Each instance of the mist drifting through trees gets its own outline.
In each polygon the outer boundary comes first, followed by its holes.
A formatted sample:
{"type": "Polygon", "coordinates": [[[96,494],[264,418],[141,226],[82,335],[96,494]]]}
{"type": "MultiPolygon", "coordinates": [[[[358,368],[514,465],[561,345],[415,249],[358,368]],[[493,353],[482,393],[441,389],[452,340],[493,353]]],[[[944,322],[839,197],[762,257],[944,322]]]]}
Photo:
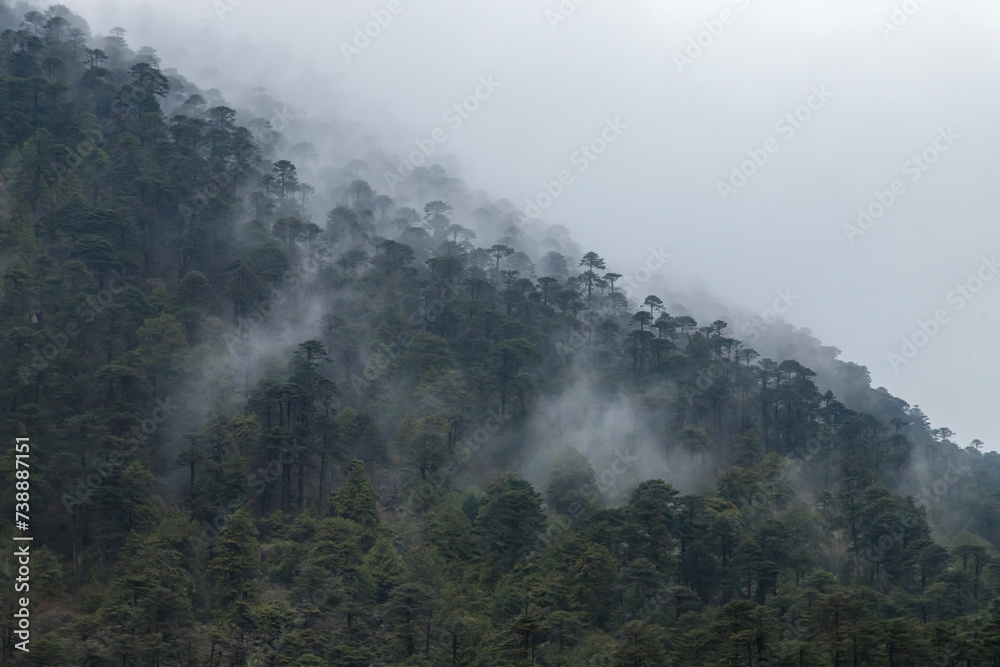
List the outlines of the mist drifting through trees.
{"type": "MultiPolygon", "coordinates": [[[[525,204],[501,198],[466,180],[446,144],[506,84],[501,75],[483,74],[431,129],[399,155],[381,147],[373,128],[345,115],[311,114],[262,87],[203,88],[117,26],[90,26],[68,6],[34,7],[0,0],[0,397],[2,538],[11,547],[0,560],[0,664],[57,666],[609,666],[997,666],[1000,661],[1000,458],[983,440],[967,441],[873,381],[869,369],[782,319],[803,297],[794,287],[777,289],[757,316],[675,280],[676,245],[649,241],[633,263],[548,218],[561,197],[588,188],[582,175],[638,130],[614,114],[591,128],[525,204]]],[[[940,334],[959,309],[956,295],[908,336],[915,350],[940,334]]],[[[357,59],[402,17],[406,6],[394,1],[373,15],[379,29],[344,53],[357,59]]],[[[758,168],[781,151],[775,138],[746,151],[758,168]]],[[[825,114],[826,89],[815,89],[804,108],[825,114]]],[[[784,142],[811,120],[792,112],[784,142]]],[[[727,26],[750,7],[746,1],[717,20],[727,26]]],[[[603,233],[614,247],[617,220],[606,220],[603,233]]],[[[763,246],[745,250],[770,263],[775,255],[763,246]]],[[[553,31],[578,10],[558,9],[553,31]]],[[[247,7],[222,2],[220,18],[247,7]]],[[[731,181],[727,196],[753,196],[731,181]]],[[[992,264],[974,270],[982,285],[992,264]]]]}

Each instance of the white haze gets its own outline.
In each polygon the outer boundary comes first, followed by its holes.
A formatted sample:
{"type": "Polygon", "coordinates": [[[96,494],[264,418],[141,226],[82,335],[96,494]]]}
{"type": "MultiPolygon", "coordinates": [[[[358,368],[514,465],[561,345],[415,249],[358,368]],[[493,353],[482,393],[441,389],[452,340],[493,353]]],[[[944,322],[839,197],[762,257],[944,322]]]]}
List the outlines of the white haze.
{"type": "MultiPolygon", "coordinates": [[[[948,290],[974,276],[982,256],[1000,252],[996,223],[1000,192],[994,183],[1000,136],[995,75],[1000,64],[1000,6],[986,0],[832,0],[804,3],[790,0],[585,2],[553,29],[545,12],[558,10],[558,1],[474,3],[451,0],[400,1],[403,11],[349,64],[340,46],[389,2],[246,1],[176,0],[168,5],[75,0],[68,7],[88,19],[95,34],[124,26],[131,47],[152,46],[162,60],[202,87],[218,87],[232,100],[260,84],[275,97],[319,118],[357,121],[390,153],[404,153],[444,123],[441,115],[491,74],[502,86],[442,146],[457,160],[434,158],[476,188],[521,207],[563,169],[574,170],[575,181],[543,215],[544,221],[566,225],[582,248],[598,250],[619,273],[632,273],[660,245],[673,255],[665,275],[673,288],[708,290],[716,299],[760,313],[786,288],[799,297],[784,317],[871,370],[873,383],[923,408],[935,426],[951,427],[960,445],[981,437],[990,449],[1000,449],[1000,425],[993,417],[1000,357],[993,352],[1000,281],[993,281],[959,313],[947,300],[948,290]],[[930,144],[945,126],[961,137],[853,246],[842,229],[901,173],[904,161],[930,144]],[[780,151],[724,204],[715,185],[769,137],[779,138],[780,151]],[[939,309],[947,309],[952,319],[909,364],[894,373],[886,356],[939,309]],[[579,145],[598,135],[606,119],[619,117],[629,128],[585,173],[577,174],[569,158],[579,145]],[[680,73],[672,56],[726,8],[735,19],[693,64],[680,73]],[[776,121],[802,104],[816,85],[835,95],[788,141],[775,130],[776,121]],[[894,4],[920,7],[898,31],[884,39],[878,21],[890,19],[894,4]]],[[[322,161],[339,166],[358,155],[323,155],[322,161]]],[[[386,190],[382,176],[370,175],[373,188],[386,190]]]]}

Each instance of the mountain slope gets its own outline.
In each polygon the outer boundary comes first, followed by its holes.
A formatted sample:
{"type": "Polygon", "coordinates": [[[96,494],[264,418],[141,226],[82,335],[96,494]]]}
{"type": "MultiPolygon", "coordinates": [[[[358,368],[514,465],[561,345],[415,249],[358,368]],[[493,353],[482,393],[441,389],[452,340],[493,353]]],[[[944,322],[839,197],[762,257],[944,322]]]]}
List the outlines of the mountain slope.
{"type": "MultiPolygon", "coordinates": [[[[393,193],[372,186],[395,162],[380,153],[317,155],[324,130],[262,94],[244,109],[163,69],[151,49],[130,50],[122,34],[92,39],[84,23],[61,6],[19,17],[0,7],[0,395],[4,513],[16,510],[15,437],[31,437],[32,632],[29,655],[16,650],[13,618],[4,617],[3,662],[47,665],[667,665],[995,665],[1000,658],[997,547],[1000,541],[999,455],[957,446],[918,409],[872,386],[867,373],[802,331],[771,327],[753,349],[730,334],[731,323],[670,315],[657,295],[623,293],[619,274],[597,251],[582,252],[561,228],[524,220],[509,202],[491,200],[435,166],[408,169],[393,193]]],[[[15,559],[5,557],[3,603],[14,608],[15,559]]]]}

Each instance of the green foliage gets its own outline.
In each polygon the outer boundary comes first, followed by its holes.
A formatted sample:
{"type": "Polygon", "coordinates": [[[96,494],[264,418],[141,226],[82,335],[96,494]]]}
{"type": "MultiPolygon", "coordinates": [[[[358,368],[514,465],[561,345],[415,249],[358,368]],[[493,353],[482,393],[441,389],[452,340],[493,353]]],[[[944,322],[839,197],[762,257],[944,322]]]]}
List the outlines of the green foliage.
{"type": "Polygon", "coordinates": [[[573,518],[590,515],[601,503],[595,474],[589,461],[576,448],[566,448],[553,462],[546,486],[546,500],[549,507],[559,514],[573,518]]]}
{"type": "Polygon", "coordinates": [[[664,633],[662,629],[655,626],[651,626],[641,621],[631,621],[622,628],[622,638],[619,642],[619,647],[612,662],[612,667],[650,667],[666,664],[666,652],[664,646],[664,633]]]}
{"type": "MultiPolygon", "coordinates": [[[[801,332],[777,340],[799,359],[763,359],[717,320],[706,325],[665,312],[664,298],[634,293],[596,250],[579,255],[559,227],[523,227],[504,202],[492,203],[438,166],[414,169],[391,198],[363,179],[383,166],[353,160],[340,169],[298,168],[289,158],[314,160],[314,147],[289,143],[271,119],[280,104],[263,94],[247,108],[229,108],[175,73],[160,73],[152,50],[132,51],[120,29],[92,38],[83,21],[59,5],[19,17],[0,1],[0,438],[0,504],[10,517],[17,502],[14,438],[31,436],[32,644],[26,665],[472,665],[493,666],[783,665],[996,666],[1000,660],[1000,458],[977,441],[962,449],[918,409],[870,385],[870,375],[801,332]],[[628,487],[626,503],[604,508],[614,489],[628,487]],[[507,471],[519,464],[538,485],[507,471]],[[319,172],[323,187],[302,182],[319,172]]],[[[0,562],[0,608],[15,607],[11,563],[0,562]]],[[[11,662],[14,618],[4,615],[2,664],[11,662]]],[[[336,135],[329,145],[356,145],[352,137],[336,135]]]]}
{"type": "Polygon", "coordinates": [[[476,523],[482,535],[484,550],[491,556],[495,567],[501,570],[509,568],[531,548],[544,522],[540,494],[534,491],[530,484],[513,473],[508,473],[490,485],[483,505],[478,512],[476,523]]]}
{"type": "Polygon", "coordinates": [[[351,464],[347,479],[343,487],[332,496],[330,502],[330,509],[334,515],[354,522],[365,527],[373,527],[379,525],[380,519],[378,508],[378,492],[367,476],[364,463],[360,460],[354,460],[351,464]]]}
{"type": "Polygon", "coordinates": [[[213,548],[207,571],[214,582],[214,595],[222,605],[228,605],[240,601],[256,599],[259,592],[259,576],[261,564],[261,554],[257,538],[258,534],[251,515],[246,510],[240,509],[231,516],[225,528],[221,531],[213,548]]]}
{"type": "Polygon", "coordinates": [[[379,537],[370,551],[366,554],[362,570],[378,587],[377,602],[385,602],[394,587],[404,580],[407,570],[406,565],[387,537],[379,537]]]}

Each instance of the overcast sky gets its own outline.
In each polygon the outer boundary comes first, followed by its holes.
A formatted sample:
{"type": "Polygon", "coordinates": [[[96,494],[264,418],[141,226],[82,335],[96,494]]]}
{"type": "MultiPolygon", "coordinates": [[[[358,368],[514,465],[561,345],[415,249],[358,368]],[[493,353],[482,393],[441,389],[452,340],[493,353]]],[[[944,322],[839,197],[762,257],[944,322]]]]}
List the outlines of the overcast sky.
{"type": "Polygon", "coordinates": [[[394,152],[411,151],[437,127],[449,130],[441,151],[456,155],[469,185],[524,208],[565,171],[566,186],[541,214],[545,222],[565,224],[585,249],[598,249],[621,274],[644,262],[652,245],[671,252],[671,270],[731,302],[761,313],[782,289],[798,298],[784,317],[870,369],[875,384],[924,409],[936,427],[950,426],[963,446],[975,437],[1000,450],[1000,419],[996,417],[1000,356],[995,349],[1000,278],[988,260],[1000,254],[998,168],[999,132],[1000,6],[989,0],[797,0],[645,0],[617,3],[588,0],[507,0],[490,3],[453,0],[357,0],[347,3],[312,0],[181,0],[152,4],[135,1],[65,0],[98,34],[120,24],[132,48],[147,45],[199,85],[263,85],[280,98],[318,115],[335,104],[342,115],[362,120],[394,152]],[[443,114],[480,87],[480,76],[498,85],[454,131],[443,114]],[[379,17],[385,23],[367,43],[357,33],[379,17]],[[576,151],[592,143],[594,160],[576,151]],[[874,214],[858,225],[859,207],[874,214]]]}

